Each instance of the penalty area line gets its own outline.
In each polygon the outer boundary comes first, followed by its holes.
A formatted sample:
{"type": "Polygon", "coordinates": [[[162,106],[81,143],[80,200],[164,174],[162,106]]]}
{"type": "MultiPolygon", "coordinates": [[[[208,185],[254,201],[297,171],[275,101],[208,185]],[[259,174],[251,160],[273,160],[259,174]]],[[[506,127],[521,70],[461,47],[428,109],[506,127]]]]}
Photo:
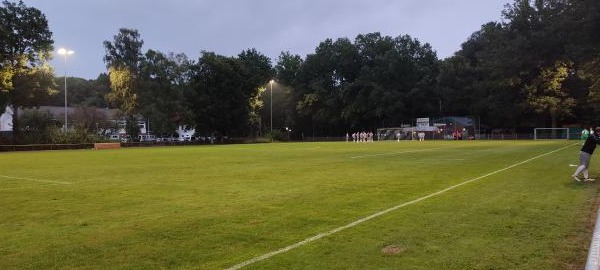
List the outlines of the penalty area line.
{"type": "Polygon", "coordinates": [[[8,176],[4,175],[0,175],[0,178],[13,179],[19,180],[23,180],[39,182],[47,183],[60,184],[68,185],[69,184],[73,184],[70,182],[56,181],[48,180],[44,180],[31,178],[19,177],[8,176]]]}
{"type": "Polygon", "coordinates": [[[318,234],[286,247],[282,248],[248,260],[227,268],[227,270],[236,270],[252,264],[272,257],[279,254],[288,252],[289,251],[325,237],[327,237],[339,232],[356,226],[367,221],[399,209],[425,200],[445,193],[462,186],[502,172],[527,163],[539,158],[549,155],[573,146],[572,144],[564,147],[536,156],[509,166],[486,174],[475,178],[470,179],[458,184],[448,187],[444,189],[416,199],[392,207],[355,221],[345,225],[323,233],[318,234]]]}

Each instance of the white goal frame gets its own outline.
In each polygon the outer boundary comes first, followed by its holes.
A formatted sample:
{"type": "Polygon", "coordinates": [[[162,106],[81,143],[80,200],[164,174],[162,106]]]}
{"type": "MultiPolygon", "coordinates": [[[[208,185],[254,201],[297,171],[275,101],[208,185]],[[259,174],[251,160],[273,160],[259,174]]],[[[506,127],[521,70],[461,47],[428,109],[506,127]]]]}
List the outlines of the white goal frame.
{"type": "Polygon", "coordinates": [[[570,139],[569,128],[534,128],[534,140],[550,139],[559,140],[568,140],[570,139]]]}

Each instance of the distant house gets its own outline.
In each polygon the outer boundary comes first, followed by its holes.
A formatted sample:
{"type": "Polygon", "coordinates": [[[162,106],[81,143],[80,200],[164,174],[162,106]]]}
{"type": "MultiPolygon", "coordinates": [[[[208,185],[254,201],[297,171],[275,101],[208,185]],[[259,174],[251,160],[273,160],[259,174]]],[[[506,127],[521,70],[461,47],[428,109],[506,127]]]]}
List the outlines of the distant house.
{"type": "MultiPolygon", "coordinates": [[[[125,126],[126,126],[126,121],[117,117],[118,114],[116,109],[100,108],[96,108],[96,112],[105,116],[106,118],[115,123],[114,128],[102,131],[102,135],[109,137],[115,136],[122,137],[127,137],[125,126]]],[[[6,111],[0,117],[0,132],[7,133],[12,133],[13,130],[12,125],[12,117],[14,113],[12,106],[7,106],[6,111]]],[[[177,130],[174,131],[178,136],[177,140],[182,141],[189,141],[194,135],[195,131],[193,128],[186,126],[179,126],[177,130]]],[[[36,108],[41,111],[47,111],[58,120],[64,119],[65,108],[60,106],[41,106],[36,108]]],[[[150,138],[151,131],[146,121],[142,119],[137,122],[140,129],[140,134],[144,138],[150,138]]],[[[67,107],[67,114],[71,115],[75,112],[76,108],[72,107],[67,107]]],[[[20,115],[27,111],[33,109],[20,109],[17,113],[20,115]]],[[[73,127],[70,124],[69,127],[73,127]]]]}
{"type": "Polygon", "coordinates": [[[7,106],[5,112],[1,115],[0,116],[0,131],[5,132],[12,132],[12,120],[13,110],[12,106],[7,106]]]}
{"type": "MultiPolygon", "coordinates": [[[[13,132],[12,124],[14,111],[12,106],[7,106],[5,111],[0,117],[0,131],[9,132],[13,132]]],[[[42,111],[47,111],[56,118],[60,118],[64,117],[65,108],[58,106],[38,106],[40,107],[33,108],[19,109],[18,111],[19,117],[25,112],[36,109],[42,111]]],[[[70,116],[76,109],[72,107],[67,107],[67,112],[70,116]]],[[[104,109],[97,109],[100,110],[106,110],[104,109]]]]}

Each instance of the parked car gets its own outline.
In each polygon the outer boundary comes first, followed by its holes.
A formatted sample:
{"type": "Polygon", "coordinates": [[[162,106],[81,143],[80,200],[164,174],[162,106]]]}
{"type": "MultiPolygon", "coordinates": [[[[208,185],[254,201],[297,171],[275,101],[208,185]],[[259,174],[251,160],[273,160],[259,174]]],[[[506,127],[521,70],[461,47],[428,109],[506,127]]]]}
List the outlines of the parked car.
{"type": "Polygon", "coordinates": [[[138,140],[141,142],[153,142],[158,140],[156,138],[155,135],[138,135],[138,140]]]}

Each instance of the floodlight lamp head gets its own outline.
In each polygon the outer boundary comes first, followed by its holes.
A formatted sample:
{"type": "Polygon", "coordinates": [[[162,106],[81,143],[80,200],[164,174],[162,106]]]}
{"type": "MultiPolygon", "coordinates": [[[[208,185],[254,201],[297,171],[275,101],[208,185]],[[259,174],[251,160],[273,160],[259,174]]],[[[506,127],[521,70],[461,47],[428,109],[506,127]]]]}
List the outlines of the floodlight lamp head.
{"type": "Polygon", "coordinates": [[[66,48],[59,48],[57,52],[58,54],[65,55],[70,55],[74,53],[74,51],[65,49],[66,48]]]}

